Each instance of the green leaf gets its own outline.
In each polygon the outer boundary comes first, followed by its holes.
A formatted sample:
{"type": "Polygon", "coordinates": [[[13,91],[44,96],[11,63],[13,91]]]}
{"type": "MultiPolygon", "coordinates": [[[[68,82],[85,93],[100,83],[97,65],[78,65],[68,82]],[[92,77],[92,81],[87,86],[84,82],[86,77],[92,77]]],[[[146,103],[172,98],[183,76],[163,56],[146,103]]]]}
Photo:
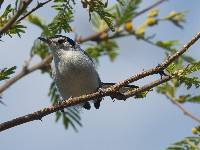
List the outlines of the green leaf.
{"type": "Polygon", "coordinates": [[[58,111],[55,113],[56,117],[55,121],[58,122],[58,120],[59,120],[61,116],[61,112],[59,111],[58,111]]]}
{"type": "Polygon", "coordinates": [[[167,150],[199,150],[199,146],[198,145],[200,142],[200,137],[187,137],[182,140],[175,143],[166,149],[167,150]]]}
{"type": "Polygon", "coordinates": [[[28,21],[33,24],[39,27],[45,32],[47,29],[47,27],[38,16],[34,15],[32,15],[32,14],[28,16],[28,21]]]}
{"type": "Polygon", "coordinates": [[[196,103],[200,103],[200,94],[199,96],[195,96],[191,97],[191,96],[186,99],[187,102],[196,103]]]}
{"type": "Polygon", "coordinates": [[[169,15],[164,18],[165,19],[170,21],[176,26],[182,29],[183,27],[181,23],[184,23],[185,21],[185,16],[186,12],[178,12],[172,11],[169,15]]]}
{"type": "Polygon", "coordinates": [[[178,77],[179,85],[184,83],[187,87],[187,89],[189,89],[193,86],[195,86],[197,89],[200,85],[200,79],[199,81],[198,77],[192,77],[180,76],[182,77],[178,77]]]}
{"type": "Polygon", "coordinates": [[[179,41],[177,40],[170,40],[168,41],[158,41],[157,40],[156,45],[166,49],[170,49],[174,46],[175,46],[179,44],[179,41]]]}
{"type": "Polygon", "coordinates": [[[67,128],[68,130],[69,124],[69,118],[67,116],[63,115],[62,114],[63,118],[63,124],[66,130],[67,128]]]}
{"type": "MultiPolygon", "coordinates": [[[[68,107],[70,108],[66,108],[61,112],[59,111],[55,113],[56,117],[56,122],[58,122],[62,117],[64,127],[67,129],[69,126],[69,125],[76,131],[77,131],[77,127],[75,126],[79,125],[77,126],[82,126],[81,119],[79,112],[76,108],[77,107],[68,107]]],[[[51,101],[52,104],[54,105],[60,103],[58,102],[62,102],[61,99],[59,92],[57,89],[55,82],[52,82],[50,86],[48,96],[50,97],[51,101]]]]}
{"type": "Polygon", "coordinates": [[[172,74],[176,71],[182,69],[183,69],[183,59],[180,58],[176,60],[168,66],[166,70],[168,71],[168,73],[172,74]]]}
{"type": "MultiPolygon", "coordinates": [[[[6,8],[3,13],[0,17],[0,28],[4,27],[10,20],[16,12],[16,9],[12,8],[10,3],[6,8]]],[[[19,23],[21,22],[17,22],[14,24],[4,33],[1,35],[9,35],[11,37],[16,34],[17,35],[20,37],[21,37],[21,34],[26,32],[25,31],[24,29],[27,28],[23,25],[19,23]]]]}
{"type": "Polygon", "coordinates": [[[14,66],[10,68],[5,68],[1,70],[0,71],[0,81],[11,78],[9,76],[15,72],[16,68],[16,66],[14,66]]]}
{"type": "Polygon", "coordinates": [[[165,94],[163,95],[168,95],[172,97],[174,97],[176,92],[176,90],[171,84],[167,82],[168,83],[163,83],[162,85],[158,86],[157,87],[157,92],[160,93],[165,94]]]}
{"type": "Polygon", "coordinates": [[[101,0],[97,0],[93,1],[82,1],[84,7],[85,4],[86,7],[84,8],[89,8],[89,15],[91,20],[91,14],[93,13],[97,13],[101,19],[103,19],[107,24],[109,28],[113,31],[115,30],[112,20],[113,20],[114,16],[106,10],[106,6],[107,7],[101,0]]]}
{"type": "Polygon", "coordinates": [[[54,36],[56,34],[60,34],[63,30],[64,32],[68,32],[72,31],[71,26],[68,24],[73,21],[73,6],[75,3],[75,1],[73,0],[54,0],[54,2],[55,4],[51,7],[58,11],[58,13],[54,18],[52,22],[48,25],[48,28],[49,34],[44,34],[47,36],[54,36]]]}
{"type": "Polygon", "coordinates": [[[154,91],[152,89],[151,90],[143,92],[140,93],[134,96],[136,99],[143,98],[145,98],[150,91],[154,91]]]}
{"type": "Polygon", "coordinates": [[[192,73],[200,70],[200,61],[198,62],[193,63],[189,64],[183,71],[185,72],[183,73],[184,75],[191,74],[192,73]]]}
{"type": "Polygon", "coordinates": [[[100,18],[99,15],[98,15],[95,13],[93,13],[91,18],[91,22],[95,31],[97,32],[101,32],[108,28],[108,26],[105,21],[100,18]]]}
{"type": "Polygon", "coordinates": [[[73,17],[73,14],[71,10],[67,10],[65,11],[60,11],[55,17],[52,22],[52,24],[51,22],[48,26],[48,30],[50,31],[50,35],[48,36],[52,36],[56,34],[60,34],[62,31],[67,32],[68,32],[72,31],[71,26],[70,27],[69,22],[71,22],[73,17]]]}
{"type": "Polygon", "coordinates": [[[31,51],[31,52],[33,55],[37,55],[42,59],[44,59],[49,53],[49,49],[47,45],[37,40],[36,40],[33,45],[31,51]]]}
{"type": "Polygon", "coordinates": [[[116,5],[116,12],[113,14],[115,14],[115,18],[117,22],[118,27],[119,26],[128,21],[132,20],[132,19],[136,13],[136,8],[137,10],[138,6],[141,2],[141,0],[125,0],[123,3],[123,5],[119,4],[121,5],[116,5]]]}
{"type": "MultiPolygon", "coordinates": [[[[159,41],[155,42],[155,46],[156,45],[164,49],[165,50],[171,52],[169,53],[173,53],[177,52],[176,48],[173,47],[179,45],[179,41],[177,40],[169,40],[167,41],[159,41]]],[[[188,56],[184,54],[180,57],[187,62],[191,63],[195,62],[195,59],[190,56],[188,56]]]]}
{"type": "Polygon", "coordinates": [[[86,49],[86,52],[97,61],[98,61],[98,58],[103,55],[105,55],[109,56],[109,57],[111,60],[112,61],[116,58],[117,54],[117,52],[118,46],[116,42],[112,40],[105,40],[107,41],[102,41],[96,45],[92,46],[90,46],[90,47],[86,49]]]}

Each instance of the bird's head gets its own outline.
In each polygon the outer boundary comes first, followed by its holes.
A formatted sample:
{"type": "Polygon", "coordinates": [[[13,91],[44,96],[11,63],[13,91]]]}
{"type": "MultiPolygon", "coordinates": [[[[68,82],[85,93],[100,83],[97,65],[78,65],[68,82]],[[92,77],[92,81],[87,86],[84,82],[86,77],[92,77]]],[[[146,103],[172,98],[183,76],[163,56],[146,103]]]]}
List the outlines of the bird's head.
{"type": "Polygon", "coordinates": [[[48,45],[53,52],[59,50],[66,50],[66,51],[75,49],[76,44],[77,43],[68,37],[60,35],[55,35],[55,36],[48,38],[41,37],[37,38],[39,39],[45,43],[48,44],[48,45]]]}

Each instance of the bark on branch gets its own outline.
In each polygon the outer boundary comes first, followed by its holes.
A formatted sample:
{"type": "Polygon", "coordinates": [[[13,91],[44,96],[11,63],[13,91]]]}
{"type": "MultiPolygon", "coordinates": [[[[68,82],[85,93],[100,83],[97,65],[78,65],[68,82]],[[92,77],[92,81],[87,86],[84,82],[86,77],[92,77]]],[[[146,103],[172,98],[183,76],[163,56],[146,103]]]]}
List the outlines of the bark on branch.
{"type": "MultiPolygon", "coordinates": [[[[25,123],[28,122],[36,120],[40,120],[45,116],[62,109],[68,107],[76,105],[90,100],[95,99],[102,97],[109,96],[119,98],[118,95],[118,90],[122,87],[127,85],[135,81],[143,78],[147,76],[159,73],[163,71],[167,67],[175,60],[185,52],[200,38],[200,32],[199,32],[186,44],[176,53],[167,58],[164,62],[157,66],[148,70],[143,71],[129,78],[128,79],[118,83],[102,91],[100,91],[90,94],[72,98],[70,98],[62,102],[62,103],[47,107],[40,110],[24,116],[5,122],[0,124],[0,131],[4,131],[5,130],[25,123]]],[[[141,92],[147,91],[152,88],[165,82],[166,82],[173,78],[170,76],[164,76],[162,78],[145,85],[133,90],[127,92],[122,95],[125,97],[121,98],[124,100],[137,94],[141,92]]]]}

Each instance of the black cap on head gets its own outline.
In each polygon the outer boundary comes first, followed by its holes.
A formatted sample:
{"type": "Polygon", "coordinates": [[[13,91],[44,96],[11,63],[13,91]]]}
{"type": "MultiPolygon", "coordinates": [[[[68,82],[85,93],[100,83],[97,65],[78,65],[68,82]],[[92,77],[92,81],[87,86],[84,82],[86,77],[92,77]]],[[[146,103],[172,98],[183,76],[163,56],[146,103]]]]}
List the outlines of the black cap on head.
{"type": "Polygon", "coordinates": [[[62,38],[66,40],[68,41],[66,42],[69,42],[71,46],[72,44],[73,48],[76,44],[75,41],[68,37],[61,35],[56,35],[54,36],[49,38],[50,40],[54,38],[62,38]]]}

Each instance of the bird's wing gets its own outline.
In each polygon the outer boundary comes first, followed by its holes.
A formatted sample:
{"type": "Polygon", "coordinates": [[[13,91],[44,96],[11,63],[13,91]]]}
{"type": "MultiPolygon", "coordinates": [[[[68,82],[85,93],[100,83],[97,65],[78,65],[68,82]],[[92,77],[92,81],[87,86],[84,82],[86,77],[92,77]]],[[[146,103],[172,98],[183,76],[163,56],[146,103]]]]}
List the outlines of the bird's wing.
{"type": "Polygon", "coordinates": [[[56,72],[55,69],[55,64],[52,60],[51,65],[52,77],[55,81],[56,72]]]}

